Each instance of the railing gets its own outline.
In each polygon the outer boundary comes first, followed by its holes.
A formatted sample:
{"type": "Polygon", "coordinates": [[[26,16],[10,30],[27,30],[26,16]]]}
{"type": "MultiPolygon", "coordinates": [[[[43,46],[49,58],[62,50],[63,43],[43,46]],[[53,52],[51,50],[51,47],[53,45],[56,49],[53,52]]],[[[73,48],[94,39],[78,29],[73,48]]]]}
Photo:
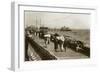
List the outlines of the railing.
{"type": "Polygon", "coordinates": [[[57,60],[57,58],[53,55],[51,54],[41,46],[37,43],[31,38],[29,38],[29,42],[34,49],[36,53],[40,56],[42,60],[57,60]]]}

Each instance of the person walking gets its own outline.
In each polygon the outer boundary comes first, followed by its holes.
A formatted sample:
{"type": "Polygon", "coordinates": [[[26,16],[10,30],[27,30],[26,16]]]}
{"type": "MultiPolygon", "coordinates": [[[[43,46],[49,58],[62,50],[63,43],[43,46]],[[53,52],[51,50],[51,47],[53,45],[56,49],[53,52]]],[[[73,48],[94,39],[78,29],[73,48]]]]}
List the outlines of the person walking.
{"type": "Polygon", "coordinates": [[[57,52],[58,46],[58,40],[55,36],[54,42],[54,46],[55,52],[57,52]]]}

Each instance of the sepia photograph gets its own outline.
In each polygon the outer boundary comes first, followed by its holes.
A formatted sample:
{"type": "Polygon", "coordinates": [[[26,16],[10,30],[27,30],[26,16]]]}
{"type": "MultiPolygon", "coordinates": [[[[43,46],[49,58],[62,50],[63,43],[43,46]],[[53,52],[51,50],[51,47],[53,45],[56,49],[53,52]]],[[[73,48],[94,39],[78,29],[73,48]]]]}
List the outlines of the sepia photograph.
{"type": "Polygon", "coordinates": [[[92,14],[88,13],[84,13],[66,12],[62,12],[38,11],[24,10],[24,61],[33,61],[50,60],[60,60],[77,59],[89,59],[91,55],[89,54],[91,53],[90,50],[90,26],[91,24],[90,17],[91,19],[90,15],[92,14]]]}
{"type": "Polygon", "coordinates": [[[41,70],[46,71],[44,70],[59,69],[62,73],[62,69],[71,69],[73,68],[74,69],[82,67],[87,69],[87,67],[89,68],[93,66],[97,66],[98,56],[99,51],[98,50],[97,44],[95,43],[97,37],[97,43],[98,41],[98,32],[96,27],[97,21],[97,11],[95,7],[89,6],[73,5],[68,5],[66,4],[65,6],[61,5],[51,5],[40,4],[38,5],[34,3],[27,3],[17,2],[13,2],[11,8],[11,53],[11,69],[14,71],[33,70],[41,70]],[[96,34],[97,32],[97,36],[96,34]]]}

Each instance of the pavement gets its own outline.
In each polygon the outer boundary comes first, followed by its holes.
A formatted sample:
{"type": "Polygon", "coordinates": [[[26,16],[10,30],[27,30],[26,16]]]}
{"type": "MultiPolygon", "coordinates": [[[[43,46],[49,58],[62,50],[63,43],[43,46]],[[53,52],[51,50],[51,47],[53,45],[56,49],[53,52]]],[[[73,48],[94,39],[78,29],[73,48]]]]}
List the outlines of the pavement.
{"type": "Polygon", "coordinates": [[[57,59],[61,59],[59,60],[64,59],[82,59],[89,58],[89,57],[79,52],[77,52],[69,48],[66,49],[66,53],[64,50],[62,53],[58,47],[57,53],[56,51],[55,53],[54,46],[53,42],[49,42],[51,43],[46,46],[48,47],[45,47],[44,40],[39,38],[38,36],[33,36],[33,40],[39,44],[40,46],[44,47],[44,49],[48,51],[53,55],[57,57],[57,59]]]}

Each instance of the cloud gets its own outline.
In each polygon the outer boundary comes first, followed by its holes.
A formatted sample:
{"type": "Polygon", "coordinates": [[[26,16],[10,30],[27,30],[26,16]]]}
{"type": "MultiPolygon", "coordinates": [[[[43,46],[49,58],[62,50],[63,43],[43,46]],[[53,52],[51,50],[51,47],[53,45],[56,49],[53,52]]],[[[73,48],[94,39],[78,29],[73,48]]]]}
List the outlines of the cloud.
{"type": "Polygon", "coordinates": [[[58,13],[44,12],[27,12],[29,11],[25,12],[25,23],[26,27],[28,25],[33,25],[38,26],[36,25],[42,26],[46,26],[52,28],[60,28],[64,26],[69,27],[75,29],[89,29],[90,27],[90,15],[86,14],[79,14],[65,13],[58,13]]]}

